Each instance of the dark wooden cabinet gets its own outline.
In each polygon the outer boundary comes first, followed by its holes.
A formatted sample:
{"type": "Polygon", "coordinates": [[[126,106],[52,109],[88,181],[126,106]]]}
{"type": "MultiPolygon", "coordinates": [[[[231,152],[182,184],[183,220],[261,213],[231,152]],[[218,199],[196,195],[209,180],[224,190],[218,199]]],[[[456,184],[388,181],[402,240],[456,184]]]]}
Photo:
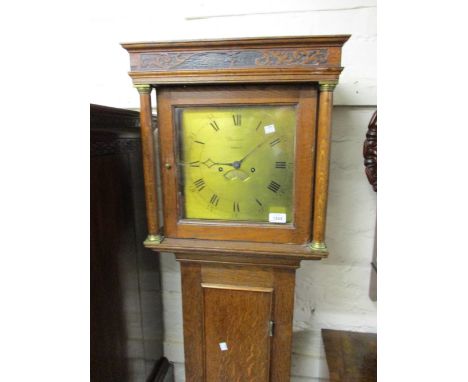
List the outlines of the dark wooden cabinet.
{"type": "Polygon", "coordinates": [[[162,340],[162,308],[158,257],[142,245],[146,236],[144,191],[141,158],[141,143],[139,129],[139,113],[91,104],[91,169],[91,310],[91,381],[100,382],[145,381],[163,355],[162,340]]]}

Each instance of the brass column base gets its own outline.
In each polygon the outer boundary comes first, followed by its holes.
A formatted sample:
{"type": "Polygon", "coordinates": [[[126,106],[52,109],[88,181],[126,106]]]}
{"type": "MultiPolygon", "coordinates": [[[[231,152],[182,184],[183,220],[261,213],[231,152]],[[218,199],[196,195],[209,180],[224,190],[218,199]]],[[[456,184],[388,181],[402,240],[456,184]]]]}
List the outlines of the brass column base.
{"type": "Polygon", "coordinates": [[[165,237],[159,234],[158,235],[150,234],[150,236],[149,234],[144,242],[145,246],[147,244],[161,244],[165,237]]]}
{"type": "Polygon", "coordinates": [[[314,241],[309,245],[310,248],[314,250],[327,251],[327,247],[325,243],[324,242],[320,242],[314,241]]]}

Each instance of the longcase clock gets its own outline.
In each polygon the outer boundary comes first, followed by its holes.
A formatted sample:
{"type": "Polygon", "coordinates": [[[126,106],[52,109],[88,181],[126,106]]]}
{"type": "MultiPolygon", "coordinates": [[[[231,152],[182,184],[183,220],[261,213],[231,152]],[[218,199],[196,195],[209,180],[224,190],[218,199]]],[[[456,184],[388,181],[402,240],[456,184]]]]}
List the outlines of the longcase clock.
{"type": "Polygon", "coordinates": [[[140,94],[143,155],[148,228],[148,236],[145,245],[157,252],[173,252],[181,263],[186,380],[195,382],[244,381],[289,381],[295,272],[302,260],[319,260],[329,255],[324,240],[327,199],[331,118],[333,92],[341,72],[341,49],[349,35],[137,43],[122,44],[130,54],[132,80],[140,94]],[[153,127],[151,123],[151,90],[156,89],[158,120],[158,142],[153,142],[153,127]],[[159,157],[160,167],[157,172],[155,146],[159,157]],[[158,198],[158,186],[163,197],[158,198]]]}

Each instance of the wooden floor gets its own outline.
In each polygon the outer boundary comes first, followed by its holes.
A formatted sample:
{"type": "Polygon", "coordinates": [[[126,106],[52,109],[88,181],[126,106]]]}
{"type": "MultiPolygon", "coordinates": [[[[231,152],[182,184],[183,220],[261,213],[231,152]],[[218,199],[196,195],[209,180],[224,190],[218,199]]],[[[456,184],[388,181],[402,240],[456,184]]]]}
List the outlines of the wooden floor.
{"type": "Polygon", "coordinates": [[[362,333],[336,330],[322,329],[322,334],[330,377],[330,382],[372,382],[377,381],[377,335],[374,333],[362,333]]]}

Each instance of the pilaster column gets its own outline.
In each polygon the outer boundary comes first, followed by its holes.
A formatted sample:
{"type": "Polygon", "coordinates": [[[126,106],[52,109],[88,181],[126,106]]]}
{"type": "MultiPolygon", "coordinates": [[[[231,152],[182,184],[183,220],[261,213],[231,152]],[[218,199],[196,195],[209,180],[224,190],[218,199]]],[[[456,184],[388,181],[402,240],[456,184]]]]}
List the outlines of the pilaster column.
{"type": "Polygon", "coordinates": [[[152,122],[151,93],[152,87],[146,84],[136,84],[135,87],[138,91],[140,95],[140,122],[143,162],[143,169],[145,188],[146,209],[148,236],[145,242],[156,243],[160,243],[163,239],[159,229],[158,202],[157,195],[155,170],[154,165],[155,161],[152,122]]]}
{"type": "Polygon", "coordinates": [[[315,186],[314,199],[313,230],[311,249],[326,251],[327,247],[324,241],[325,233],[329,176],[330,150],[331,126],[331,119],[333,103],[333,91],[338,82],[334,80],[332,81],[319,81],[319,88],[320,92],[319,97],[318,124],[316,151],[315,186]]]}

